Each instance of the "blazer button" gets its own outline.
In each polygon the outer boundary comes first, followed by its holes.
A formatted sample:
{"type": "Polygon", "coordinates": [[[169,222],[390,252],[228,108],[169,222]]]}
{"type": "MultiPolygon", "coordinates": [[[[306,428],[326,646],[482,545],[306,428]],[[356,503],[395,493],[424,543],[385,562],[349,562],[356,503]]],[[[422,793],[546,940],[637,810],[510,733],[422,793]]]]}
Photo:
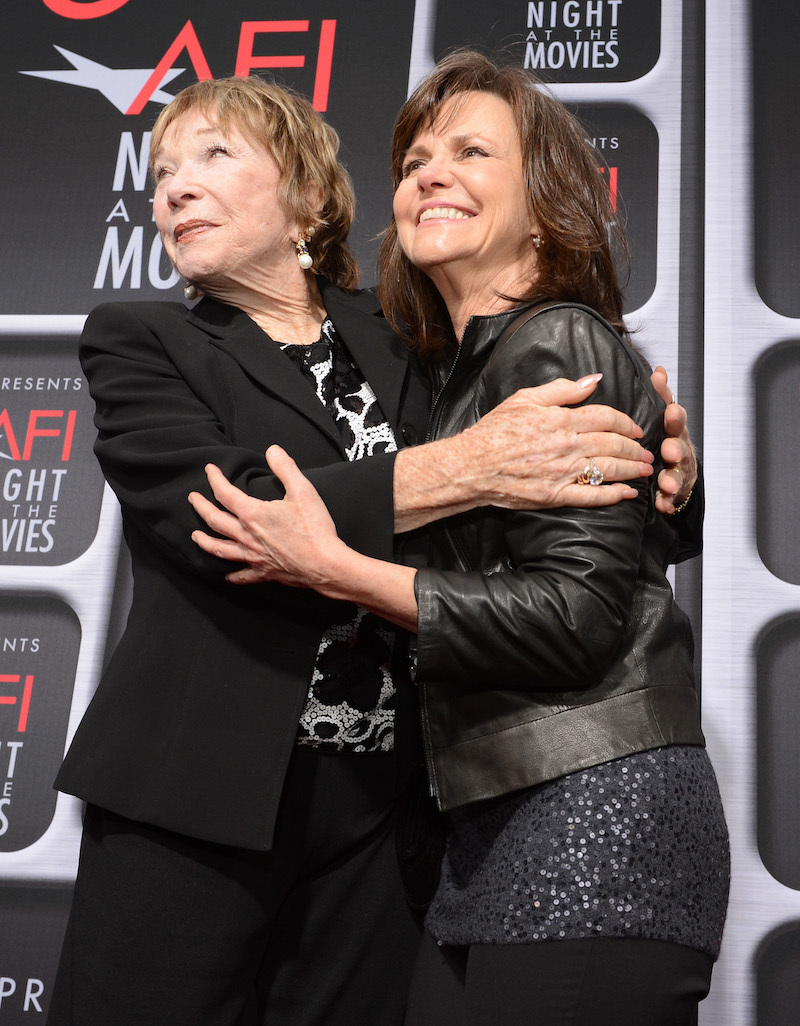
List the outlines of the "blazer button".
{"type": "Polygon", "coordinates": [[[416,429],[413,424],[407,423],[402,426],[402,437],[406,446],[415,446],[418,442],[418,435],[416,429]]]}

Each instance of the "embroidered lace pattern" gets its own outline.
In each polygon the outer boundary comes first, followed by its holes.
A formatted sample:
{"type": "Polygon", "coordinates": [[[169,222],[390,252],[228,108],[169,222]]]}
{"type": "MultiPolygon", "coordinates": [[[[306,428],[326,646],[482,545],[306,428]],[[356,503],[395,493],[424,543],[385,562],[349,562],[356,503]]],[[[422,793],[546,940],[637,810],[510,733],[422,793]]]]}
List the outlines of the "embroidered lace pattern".
{"type": "MultiPolygon", "coordinates": [[[[360,606],[342,605],[342,621],[331,624],[322,635],[307,699],[299,724],[297,743],[327,750],[364,753],[391,751],[394,745],[395,689],[390,670],[395,634],[393,626],[360,606]]],[[[340,434],[348,460],[352,461],[376,454],[394,452],[397,448],[393,432],[380,408],[374,392],[348,354],[329,318],[324,321],[320,340],[308,346],[281,344],[281,348],[309,381],[321,403],[329,411],[340,434]]]]}

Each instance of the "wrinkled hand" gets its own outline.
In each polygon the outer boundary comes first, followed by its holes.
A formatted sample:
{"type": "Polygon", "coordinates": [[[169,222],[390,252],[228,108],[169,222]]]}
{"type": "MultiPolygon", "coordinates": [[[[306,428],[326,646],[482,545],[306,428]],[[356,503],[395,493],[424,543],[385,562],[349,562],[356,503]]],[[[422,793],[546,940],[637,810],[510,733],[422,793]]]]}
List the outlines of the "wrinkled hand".
{"type": "Polygon", "coordinates": [[[651,379],[653,385],[667,404],[664,417],[664,423],[667,436],[662,443],[661,455],[666,467],[659,473],[656,506],[660,512],[670,515],[689,495],[697,481],[698,469],[696,454],[687,429],[687,416],[685,408],[677,403],[669,386],[666,370],[660,366],[655,369],[651,379]]]}
{"type": "Polygon", "coordinates": [[[605,506],[637,495],[636,490],[623,482],[652,475],[653,455],[638,443],[644,433],[629,416],[606,405],[568,406],[584,401],[594,390],[602,375],[592,375],[577,382],[559,379],[544,385],[520,390],[488,413],[460,437],[475,447],[474,472],[487,488],[491,504],[507,508],[553,508],[563,506],[605,506]],[[576,481],[591,455],[601,471],[605,482],[602,486],[579,485],[576,481]]]}
{"type": "Polygon", "coordinates": [[[224,560],[248,564],[247,568],[231,572],[226,579],[235,584],[275,582],[295,587],[317,587],[325,578],[324,569],[327,559],[335,548],[343,546],[326,506],[313,486],[297,467],[295,461],[279,446],[273,445],[266,452],[267,463],[286,490],[284,499],[269,501],[253,498],[232,484],[218,468],[210,464],[205,469],[213,493],[223,510],[199,493],[191,492],[189,502],[211,530],[223,538],[215,537],[199,530],[192,533],[192,540],[205,551],[224,560]]]}

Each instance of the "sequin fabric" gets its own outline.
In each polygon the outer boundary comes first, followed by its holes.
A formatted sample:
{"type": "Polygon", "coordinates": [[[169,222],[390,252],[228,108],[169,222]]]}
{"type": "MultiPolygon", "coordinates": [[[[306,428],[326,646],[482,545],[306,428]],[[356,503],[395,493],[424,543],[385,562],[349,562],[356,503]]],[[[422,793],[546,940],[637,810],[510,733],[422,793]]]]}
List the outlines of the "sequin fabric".
{"type": "MultiPolygon", "coordinates": [[[[394,748],[395,690],[390,668],[395,635],[393,626],[359,606],[343,605],[343,620],[330,625],[321,638],[306,703],[298,726],[297,743],[329,751],[363,753],[388,752],[394,748]]],[[[324,320],[320,341],[307,346],[279,344],[308,381],[336,424],[349,462],[369,455],[397,451],[396,440],[372,390],[344,348],[330,319],[324,320]]]]}
{"type": "Polygon", "coordinates": [[[716,779],[704,748],[674,746],[636,754],[582,771],[497,801],[476,803],[451,813],[453,832],[449,838],[439,890],[429,910],[425,926],[440,943],[463,945],[475,943],[502,944],[601,936],[650,938],[686,945],[717,957],[727,908],[730,868],[728,836],[716,779]]]}

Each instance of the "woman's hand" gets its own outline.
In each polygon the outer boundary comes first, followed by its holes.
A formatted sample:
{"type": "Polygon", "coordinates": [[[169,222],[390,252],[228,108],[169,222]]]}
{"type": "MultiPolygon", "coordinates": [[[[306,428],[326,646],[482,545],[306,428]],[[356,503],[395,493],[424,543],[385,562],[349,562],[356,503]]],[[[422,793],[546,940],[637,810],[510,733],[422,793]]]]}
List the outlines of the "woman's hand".
{"type": "Polygon", "coordinates": [[[247,568],[227,574],[227,580],[235,584],[271,582],[297,587],[311,588],[331,598],[354,602],[411,631],[416,631],[417,607],[414,591],[415,569],[374,559],[356,552],[339,539],[334,523],[317,491],[282,448],[274,444],[266,451],[266,460],[271,470],[284,486],[286,494],[282,500],[265,501],[252,498],[231,483],[217,467],[208,464],[206,471],[214,496],[225,509],[220,509],[199,493],[191,492],[189,500],[196,512],[221,539],[197,530],[191,534],[193,541],[206,552],[223,559],[248,564],[247,568]]]}
{"type": "Polygon", "coordinates": [[[688,498],[697,480],[698,470],[696,454],[686,426],[687,417],[686,410],[676,402],[668,383],[666,370],[658,365],[651,378],[653,385],[667,404],[664,417],[664,423],[667,436],[662,443],[661,455],[666,467],[659,473],[656,506],[661,513],[672,514],[688,498]]]}
{"type": "Polygon", "coordinates": [[[624,482],[653,474],[653,455],[639,444],[644,433],[629,416],[606,405],[592,404],[570,408],[581,403],[594,391],[603,374],[596,373],[575,381],[560,378],[546,384],[520,389],[460,434],[399,452],[395,465],[395,532],[407,531],[437,519],[486,505],[512,509],[541,509],[568,506],[604,506],[637,497],[637,490],[624,482]],[[590,455],[596,462],[606,482],[600,487],[589,487],[577,483],[590,455]]]}
{"type": "Polygon", "coordinates": [[[333,563],[333,554],[346,547],[339,538],[326,506],[313,486],[297,467],[295,461],[279,446],[273,445],[266,452],[266,462],[287,491],[283,500],[263,501],[249,496],[231,483],[217,467],[208,464],[206,471],[214,496],[225,509],[220,509],[198,492],[189,494],[190,504],[213,532],[224,537],[218,538],[199,530],[192,533],[192,540],[205,551],[224,560],[248,564],[247,568],[232,572],[226,578],[234,584],[245,584],[271,581],[295,587],[307,587],[323,590],[326,579],[326,567],[333,563]]]}

